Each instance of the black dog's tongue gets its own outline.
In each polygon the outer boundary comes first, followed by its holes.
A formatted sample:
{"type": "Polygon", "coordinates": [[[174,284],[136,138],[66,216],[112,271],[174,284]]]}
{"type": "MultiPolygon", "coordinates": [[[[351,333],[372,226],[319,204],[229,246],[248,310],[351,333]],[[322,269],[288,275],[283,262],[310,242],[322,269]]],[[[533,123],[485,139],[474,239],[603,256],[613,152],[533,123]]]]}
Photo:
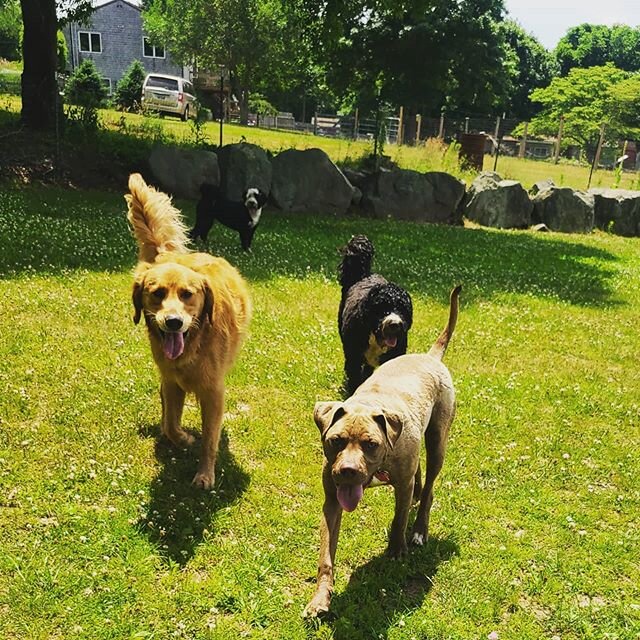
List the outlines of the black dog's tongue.
{"type": "Polygon", "coordinates": [[[337,487],[337,498],[341,506],[345,511],[350,512],[354,511],[356,508],[363,495],[364,487],[361,485],[341,485],[337,487]]]}
{"type": "Polygon", "coordinates": [[[163,336],[162,344],[165,357],[171,360],[178,358],[184,352],[184,335],[180,332],[166,332],[163,336]]]}

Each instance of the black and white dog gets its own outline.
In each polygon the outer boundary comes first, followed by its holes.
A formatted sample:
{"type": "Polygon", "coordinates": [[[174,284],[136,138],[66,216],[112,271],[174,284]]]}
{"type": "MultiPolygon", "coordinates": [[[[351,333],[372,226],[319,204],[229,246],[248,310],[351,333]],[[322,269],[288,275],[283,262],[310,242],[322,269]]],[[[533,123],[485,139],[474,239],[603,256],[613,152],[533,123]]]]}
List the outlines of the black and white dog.
{"type": "Polygon", "coordinates": [[[355,235],[341,251],[342,260],[339,266],[339,274],[342,293],[338,316],[339,331],[342,342],[345,360],[345,390],[350,395],[368,378],[376,367],[389,360],[406,353],[408,340],[407,335],[412,323],[412,301],[407,291],[398,285],[389,282],[380,275],[370,273],[375,247],[365,235],[355,235]]]}
{"type": "Polygon", "coordinates": [[[253,236],[260,221],[263,207],[267,200],[267,196],[259,188],[247,188],[241,202],[228,200],[222,196],[218,187],[204,182],[200,187],[201,197],[196,207],[196,220],[194,228],[189,232],[192,240],[200,239],[206,240],[209,231],[216,220],[228,227],[239,232],[242,247],[245,251],[250,249],[253,236]]]}

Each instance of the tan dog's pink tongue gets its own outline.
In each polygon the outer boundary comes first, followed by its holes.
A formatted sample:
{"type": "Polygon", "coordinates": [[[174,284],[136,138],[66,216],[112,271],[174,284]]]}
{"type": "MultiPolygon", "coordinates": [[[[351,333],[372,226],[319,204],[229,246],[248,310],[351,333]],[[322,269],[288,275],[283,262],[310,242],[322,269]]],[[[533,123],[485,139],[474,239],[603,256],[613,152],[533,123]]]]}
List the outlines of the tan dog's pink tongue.
{"type": "Polygon", "coordinates": [[[175,359],[183,353],[184,349],[184,337],[183,333],[177,332],[168,332],[164,334],[163,341],[163,350],[165,357],[171,360],[175,359]]]}
{"type": "Polygon", "coordinates": [[[350,512],[354,511],[356,508],[363,495],[363,485],[341,485],[337,487],[337,498],[341,506],[345,511],[350,512]]]}

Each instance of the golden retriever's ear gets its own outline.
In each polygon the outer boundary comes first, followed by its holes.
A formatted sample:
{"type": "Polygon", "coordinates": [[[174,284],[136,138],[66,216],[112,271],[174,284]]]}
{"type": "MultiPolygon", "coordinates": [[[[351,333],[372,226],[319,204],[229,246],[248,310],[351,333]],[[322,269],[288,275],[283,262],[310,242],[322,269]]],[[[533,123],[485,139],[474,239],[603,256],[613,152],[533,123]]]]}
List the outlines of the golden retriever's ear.
{"type": "Polygon", "coordinates": [[[322,440],[331,426],[336,423],[339,419],[345,415],[346,411],[340,401],[331,401],[329,402],[316,402],[314,409],[314,420],[320,431],[322,440]]]}
{"type": "Polygon", "coordinates": [[[211,288],[205,281],[203,284],[204,298],[203,315],[206,315],[208,317],[210,324],[213,324],[213,317],[214,297],[211,288]]]}
{"type": "Polygon", "coordinates": [[[140,262],[136,268],[134,274],[134,282],[132,296],[132,301],[135,309],[133,320],[136,325],[139,323],[143,309],[143,296],[145,276],[151,264],[144,262],[140,262]]]}
{"type": "Polygon", "coordinates": [[[401,417],[395,414],[388,413],[386,414],[379,414],[373,415],[373,419],[382,429],[392,450],[403,428],[403,423],[401,417]]]}
{"type": "Polygon", "coordinates": [[[134,281],[132,296],[132,300],[134,308],[134,313],[133,320],[136,325],[139,324],[143,308],[143,301],[144,279],[134,281]]]}

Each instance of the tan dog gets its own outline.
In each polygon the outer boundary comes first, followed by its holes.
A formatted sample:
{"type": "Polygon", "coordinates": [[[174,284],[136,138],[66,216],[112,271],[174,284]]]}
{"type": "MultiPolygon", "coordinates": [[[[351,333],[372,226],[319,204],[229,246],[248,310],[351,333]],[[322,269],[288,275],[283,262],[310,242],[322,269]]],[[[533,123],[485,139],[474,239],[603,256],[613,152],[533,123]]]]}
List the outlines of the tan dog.
{"type": "Polygon", "coordinates": [[[143,314],[147,327],[152,353],[161,375],[162,433],[176,446],[182,447],[192,444],[194,438],[181,428],[181,419],[186,392],[193,392],[199,401],[202,415],[202,447],[200,463],[193,481],[196,486],[206,489],[212,488],[215,480],[215,465],[224,406],[224,376],[233,363],[247,331],[251,313],[251,305],[246,284],[238,272],[226,260],[203,253],[192,253],[186,248],[187,235],[179,213],[172,205],[169,197],[147,185],[139,174],[131,174],[129,181],[130,194],[125,196],[129,208],[128,217],[139,245],[139,263],[136,269],[133,289],[134,323],[138,323],[143,314]]]}
{"type": "Polygon", "coordinates": [[[455,414],[455,394],[451,377],[442,360],[457,320],[460,285],[451,292],[449,322],[428,354],[402,355],[383,364],[344,402],[320,402],[315,405],[314,419],[321,432],[325,457],[322,477],[325,496],[321,526],[320,553],[316,592],[304,611],[304,616],[315,616],[328,610],[333,589],[333,570],[342,512],[355,510],[363,495],[364,489],[372,485],[390,483],[395,489],[395,512],[389,536],[388,552],[391,557],[402,557],[407,551],[405,534],[412,497],[420,502],[412,534],[412,542],[420,546],[427,540],[430,508],[433,500],[433,484],[442,467],[449,430],[455,414]],[[422,485],[419,456],[422,437],[425,441],[428,461],[424,489],[422,485]]]}

